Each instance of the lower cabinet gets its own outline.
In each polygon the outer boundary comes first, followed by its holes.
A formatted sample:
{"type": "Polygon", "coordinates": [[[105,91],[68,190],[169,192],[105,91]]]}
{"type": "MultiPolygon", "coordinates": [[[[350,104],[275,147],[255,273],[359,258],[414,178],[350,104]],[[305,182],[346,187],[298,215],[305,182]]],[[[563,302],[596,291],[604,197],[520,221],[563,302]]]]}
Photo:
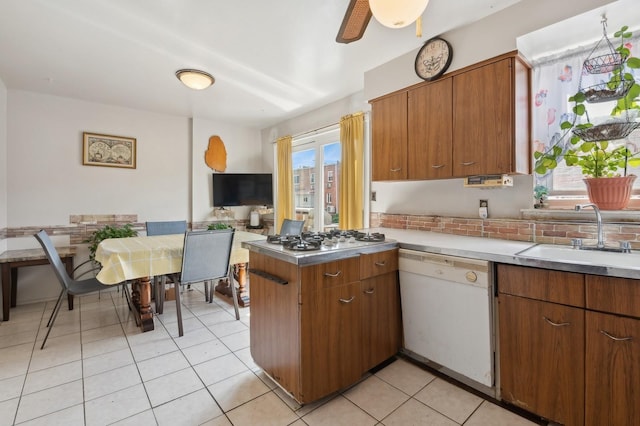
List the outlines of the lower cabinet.
{"type": "Polygon", "coordinates": [[[594,426],[640,425],[640,320],[587,311],[586,316],[586,394],[586,425],[594,426]]]}
{"type": "Polygon", "coordinates": [[[362,340],[361,344],[362,350],[362,371],[368,371],[397,353],[401,345],[400,338],[402,332],[401,328],[399,296],[398,273],[394,271],[386,274],[362,280],[360,285],[361,295],[362,340]]]}
{"type": "Polygon", "coordinates": [[[527,410],[566,425],[582,425],[584,420],[584,313],[583,309],[509,295],[500,295],[499,309],[500,321],[500,341],[501,373],[500,378],[502,399],[527,410]]]}
{"type": "Polygon", "coordinates": [[[360,294],[360,282],[356,281],[348,284],[312,292],[303,292],[301,314],[301,343],[302,347],[301,360],[302,394],[306,401],[318,399],[355,382],[360,378],[362,373],[361,358],[361,320],[360,313],[362,298],[360,294]]]}
{"type": "Polygon", "coordinates": [[[607,277],[572,273],[509,265],[497,265],[497,276],[499,313],[500,385],[502,399],[538,415],[563,425],[616,426],[638,426],[640,422],[640,280],[607,277]]]}
{"type": "Polygon", "coordinates": [[[298,266],[263,254],[250,252],[251,296],[251,353],[255,362],[297,400],[302,403],[312,402],[357,382],[366,371],[396,354],[400,347],[401,330],[399,288],[397,274],[397,249],[308,266],[298,266]]]}

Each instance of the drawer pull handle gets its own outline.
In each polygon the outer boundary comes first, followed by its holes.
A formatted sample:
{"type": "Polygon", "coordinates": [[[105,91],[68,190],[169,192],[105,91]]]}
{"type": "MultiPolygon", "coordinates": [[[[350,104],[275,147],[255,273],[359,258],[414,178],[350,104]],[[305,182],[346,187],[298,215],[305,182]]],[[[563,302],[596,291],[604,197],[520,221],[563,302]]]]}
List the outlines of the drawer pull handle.
{"type": "Polygon", "coordinates": [[[381,267],[386,265],[386,261],[378,261],[374,263],[376,266],[380,266],[381,267]]]}
{"type": "Polygon", "coordinates": [[[472,162],[462,162],[461,165],[465,166],[469,166],[475,164],[475,161],[470,161],[472,162]]]}
{"type": "Polygon", "coordinates": [[[354,300],[355,296],[351,296],[351,298],[347,299],[339,298],[340,303],[346,304],[350,303],[354,300]]]}
{"type": "Polygon", "coordinates": [[[603,330],[600,330],[600,334],[601,333],[607,337],[615,341],[631,341],[632,339],[632,337],[624,337],[622,338],[616,337],[610,334],[603,330]]]}
{"type": "Polygon", "coordinates": [[[393,168],[389,170],[392,172],[397,172],[403,169],[401,168],[393,168]]]}
{"type": "Polygon", "coordinates": [[[441,164],[439,165],[432,165],[431,167],[434,169],[439,169],[445,167],[445,165],[441,164]]]}
{"type": "Polygon", "coordinates": [[[287,285],[288,281],[286,280],[258,269],[249,269],[249,274],[254,274],[263,278],[269,281],[274,282],[277,284],[282,285],[287,285]]]}
{"type": "Polygon", "coordinates": [[[341,270],[340,270],[333,274],[325,271],[324,276],[328,277],[332,277],[333,278],[337,277],[341,274],[341,270]]]}
{"type": "Polygon", "coordinates": [[[366,294],[374,294],[375,290],[374,288],[370,288],[372,289],[364,290],[365,295],[366,294]]]}
{"type": "Polygon", "coordinates": [[[572,323],[567,322],[563,323],[556,323],[547,318],[548,317],[543,316],[543,318],[546,322],[555,327],[559,327],[568,326],[572,323]]]}

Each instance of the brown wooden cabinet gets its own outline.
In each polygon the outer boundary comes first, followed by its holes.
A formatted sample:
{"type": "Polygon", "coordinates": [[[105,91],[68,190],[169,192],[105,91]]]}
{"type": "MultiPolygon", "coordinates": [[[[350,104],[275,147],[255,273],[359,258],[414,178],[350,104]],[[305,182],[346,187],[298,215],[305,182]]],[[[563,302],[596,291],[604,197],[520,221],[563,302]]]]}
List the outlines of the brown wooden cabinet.
{"type": "Polygon", "coordinates": [[[414,180],[459,177],[482,174],[530,173],[529,77],[529,67],[515,52],[499,56],[448,74],[445,78],[432,82],[427,82],[372,100],[372,177],[374,181],[407,179],[414,180]]]}
{"type": "Polygon", "coordinates": [[[453,175],[458,177],[483,174],[528,173],[529,145],[528,103],[529,79],[529,69],[516,55],[497,61],[483,64],[453,77],[453,175]]]}
{"type": "Polygon", "coordinates": [[[299,402],[308,403],[353,384],[369,369],[392,356],[399,350],[401,333],[400,324],[399,289],[397,277],[397,249],[301,267],[260,253],[250,251],[251,273],[251,353],[255,362],[299,402]]]}
{"type": "Polygon", "coordinates": [[[497,265],[497,274],[499,309],[500,373],[501,395],[504,400],[549,419],[567,425],[605,425],[626,426],[637,425],[640,412],[640,280],[580,274],[509,265],[497,265]]]}
{"type": "Polygon", "coordinates": [[[361,307],[362,343],[362,370],[367,371],[391,357],[399,351],[401,343],[401,324],[400,301],[398,273],[398,249],[383,252],[361,255],[360,264],[361,291],[362,299],[361,307]]]}
{"type": "Polygon", "coordinates": [[[452,102],[452,78],[447,78],[408,91],[408,170],[407,177],[414,180],[427,179],[448,178],[452,177],[452,131],[453,127],[452,102]]]}
{"type": "Polygon", "coordinates": [[[592,426],[611,425],[637,425],[640,417],[640,284],[637,280],[586,275],[586,305],[588,310],[586,314],[586,376],[585,380],[586,390],[586,425],[592,426]],[[594,312],[590,310],[608,312],[612,314],[594,312]]]}
{"type": "Polygon", "coordinates": [[[584,313],[582,309],[508,295],[500,295],[500,315],[501,391],[502,399],[520,407],[562,424],[571,425],[581,425],[583,421],[584,407],[584,313]]]}
{"type": "Polygon", "coordinates": [[[374,181],[407,179],[407,91],[402,91],[385,97],[372,104],[372,177],[374,181]]]}
{"type": "Polygon", "coordinates": [[[548,298],[566,301],[576,300],[584,303],[584,279],[578,274],[569,274],[532,268],[524,268],[508,265],[498,265],[500,352],[500,387],[502,399],[527,410],[564,425],[582,425],[584,421],[584,310],[580,307],[574,307],[548,302],[548,298]],[[568,281],[574,291],[567,293],[563,288],[568,281]],[[560,298],[554,295],[566,292],[560,298]]]}

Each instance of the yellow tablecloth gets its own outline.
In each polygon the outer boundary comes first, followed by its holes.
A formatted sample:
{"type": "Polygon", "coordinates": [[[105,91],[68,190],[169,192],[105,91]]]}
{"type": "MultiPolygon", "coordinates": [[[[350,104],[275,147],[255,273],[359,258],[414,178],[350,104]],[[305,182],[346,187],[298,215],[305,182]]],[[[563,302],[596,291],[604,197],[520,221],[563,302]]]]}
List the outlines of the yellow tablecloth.
{"type": "MultiPolygon", "coordinates": [[[[157,276],[181,271],[184,234],[108,239],[102,241],[97,247],[95,259],[102,264],[102,268],[96,278],[104,284],[116,284],[129,280],[145,277],[157,276]]],[[[247,263],[249,259],[249,251],[241,246],[242,242],[247,241],[266,239],[264,235],[241,231],[235,231],[230,263],[235,264],[247,263]]]]}

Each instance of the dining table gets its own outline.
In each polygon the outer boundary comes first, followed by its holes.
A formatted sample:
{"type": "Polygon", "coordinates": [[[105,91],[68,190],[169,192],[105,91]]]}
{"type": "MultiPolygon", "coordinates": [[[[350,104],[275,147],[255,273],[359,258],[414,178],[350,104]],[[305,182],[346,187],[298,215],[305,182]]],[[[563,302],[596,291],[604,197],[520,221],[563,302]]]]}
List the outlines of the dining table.
{"type": "MultiPolygon", "coordinates": [[[[116,285],[130,280],[132,288],[132,300],[142,331],[149,331],[154,329],[153,316],[153,310],[151,306],[151,277],[181,272],[184,234],[173,234],[171,235],[145,236],[107,239],[100,242],[96,250],[95,258],[102,266],[96,277],[101,283],[109,285],[116,285]]],[[[243,301],[242,306],[248,306],[248,296],[246,288],[246,268],[249,261],[249,250],[242,247],[242,243],[247,241],[264,240],[266,236],[250,232],[235,230],[230,260],[230,264],[234,266],[234,276],[238,282],[238,299],[243,301]]],[[[228,287],[235,283],[227,283],[228,287]]]]}

